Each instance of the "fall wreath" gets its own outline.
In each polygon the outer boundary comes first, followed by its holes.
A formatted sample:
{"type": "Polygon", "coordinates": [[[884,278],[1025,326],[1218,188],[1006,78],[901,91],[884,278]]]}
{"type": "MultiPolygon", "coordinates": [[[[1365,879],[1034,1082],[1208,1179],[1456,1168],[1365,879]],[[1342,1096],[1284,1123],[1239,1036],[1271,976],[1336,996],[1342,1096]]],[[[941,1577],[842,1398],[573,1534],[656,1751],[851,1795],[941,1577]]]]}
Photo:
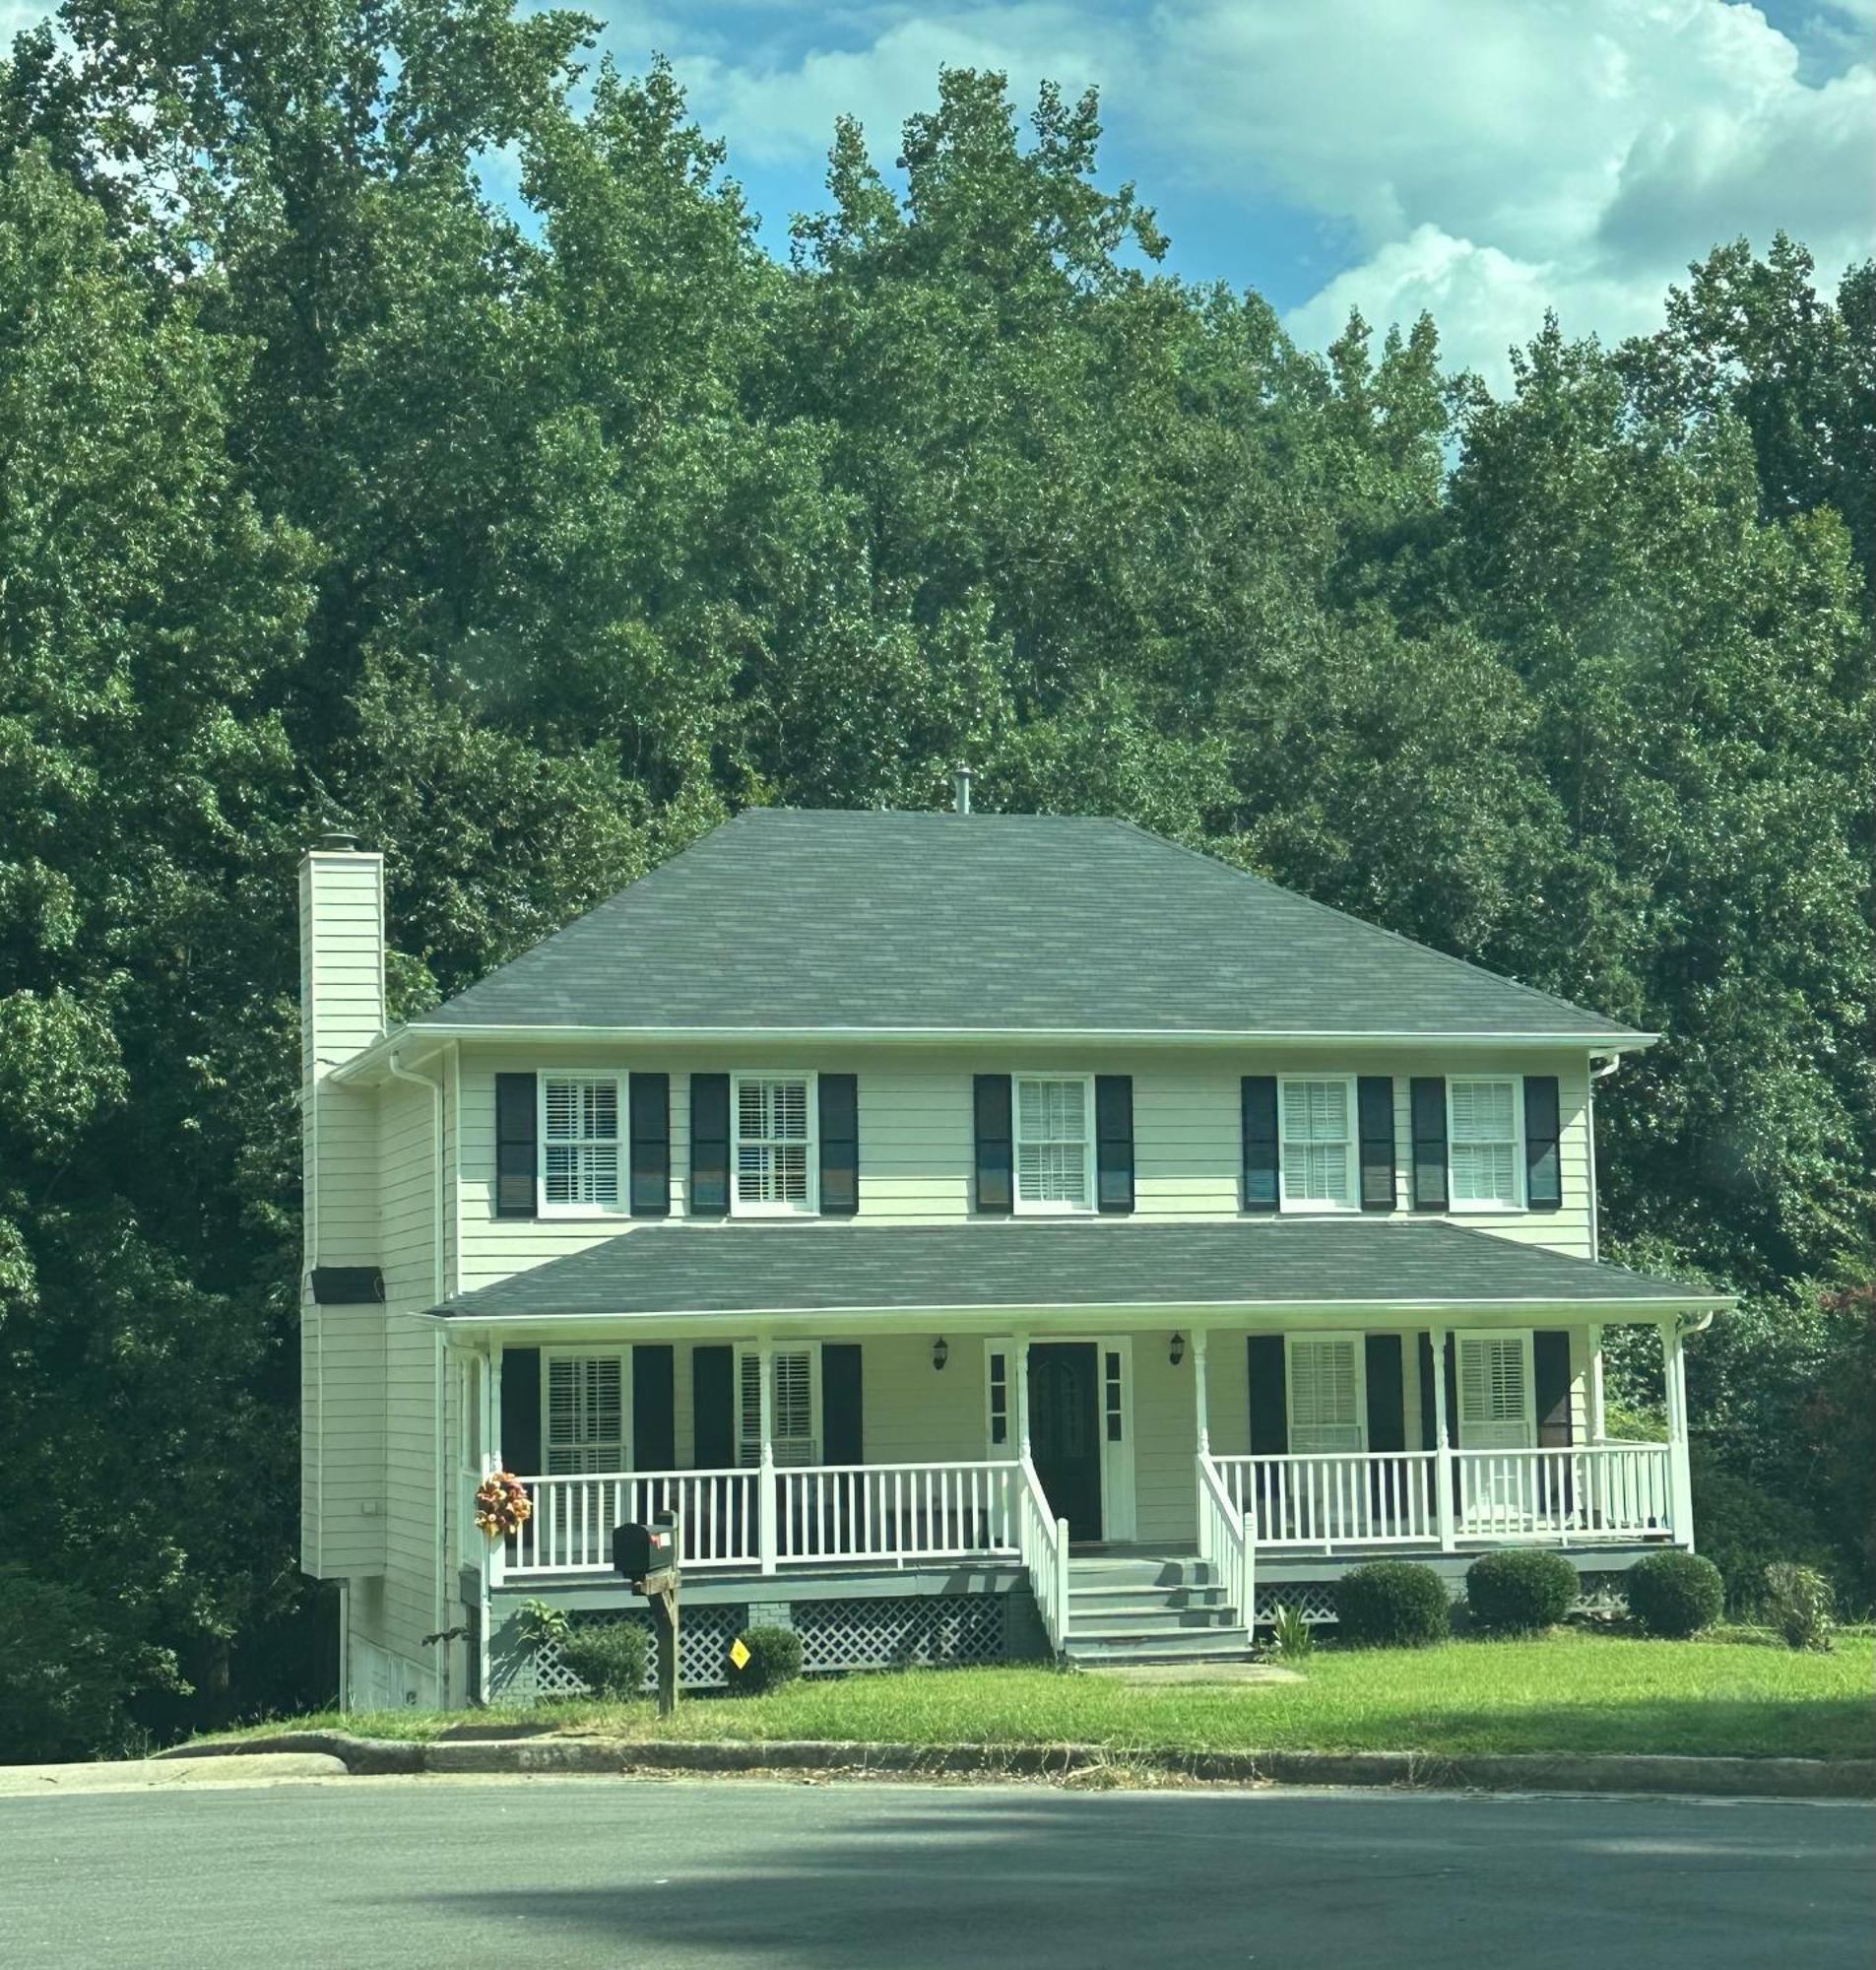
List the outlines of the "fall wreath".
{"type": "Polygon", "coordinates": [[[522,1481],[507,1471],[495,1471],[485,1478],[476,1493],[476,1523],[491,1540],[512,1536],[532,1515],[532,1501],[522,1481]]]}

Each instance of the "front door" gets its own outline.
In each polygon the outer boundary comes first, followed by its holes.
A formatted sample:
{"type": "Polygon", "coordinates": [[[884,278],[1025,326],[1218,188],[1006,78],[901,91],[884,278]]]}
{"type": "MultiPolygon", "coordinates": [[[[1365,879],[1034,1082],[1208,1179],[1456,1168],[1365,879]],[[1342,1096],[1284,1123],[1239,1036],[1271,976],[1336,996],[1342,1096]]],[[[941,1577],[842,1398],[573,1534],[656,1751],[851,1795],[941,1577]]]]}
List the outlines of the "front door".
{"type": "Polygon", "coordinates": [[[1102,1496],[1098,1350],[1093,1343],[1031,1344],[1029,1354],[1030,1432],[1033,1464],[1053,1511],[1068,1523],[1070,1540],[1077,1543],[1097,1542],[1102,1538],[1102,1496]]]}

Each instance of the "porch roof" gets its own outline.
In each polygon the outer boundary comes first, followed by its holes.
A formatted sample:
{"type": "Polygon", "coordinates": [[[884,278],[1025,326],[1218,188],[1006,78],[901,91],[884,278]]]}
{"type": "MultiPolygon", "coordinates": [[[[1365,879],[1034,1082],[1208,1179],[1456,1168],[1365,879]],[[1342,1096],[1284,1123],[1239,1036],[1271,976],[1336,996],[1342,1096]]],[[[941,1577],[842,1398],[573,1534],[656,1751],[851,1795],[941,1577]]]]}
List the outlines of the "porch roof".
{"type": "Polygon", "coordinates": [[[1642,1275],[1445,1222],[1348,1219],[1073,1221],[1017,1219],[945,1225],[667,1223],[640,1226],[442,1303],[434,1314],[464,1324],[698,1316],[841,1316],[919,1311],[962,1314],[1081,1309],[1360,1311],[1383,1315],[1581,1310],[1585,1317],[1654,1318],[1677,1309],[1725,1308],[1733,1299],[1711,1288],[1642,1275]]]}

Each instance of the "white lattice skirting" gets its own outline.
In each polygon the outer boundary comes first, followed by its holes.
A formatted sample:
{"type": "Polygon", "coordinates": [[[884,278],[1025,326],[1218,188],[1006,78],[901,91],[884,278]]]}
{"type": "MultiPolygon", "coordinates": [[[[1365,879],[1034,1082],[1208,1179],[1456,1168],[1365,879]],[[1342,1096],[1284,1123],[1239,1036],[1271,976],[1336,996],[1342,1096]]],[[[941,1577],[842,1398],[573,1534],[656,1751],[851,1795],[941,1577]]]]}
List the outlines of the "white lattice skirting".
{"type": "MultiPolygon", "coordinates": [[[[1004,1596],[970,1595],[799,1602],[791,1606],[791,1624],[801,1636],[806,1674],[911,1667],[953,1667],[998,1663],[1005,1654],[1004,1596]]],[[[683,1688],[706,1689],[725,1686],[729,1646],[750,1624],[747,1605],[724,1604],[685,1609],[679,1625],[679,1676],[683,1688]]],[[[563,1663],[557,1643],[537,1649],[531,1666],[517,1662],[506,1677],[497,1676],[497,1694],[553,1697],[585,1694],[585,1687],[563,1663]]],[[[573,1617],[581,1624],[622,1620],[650,1629],[648,1613],[631,1610],[614,1614],[589,1614],[573,1617]]]]}

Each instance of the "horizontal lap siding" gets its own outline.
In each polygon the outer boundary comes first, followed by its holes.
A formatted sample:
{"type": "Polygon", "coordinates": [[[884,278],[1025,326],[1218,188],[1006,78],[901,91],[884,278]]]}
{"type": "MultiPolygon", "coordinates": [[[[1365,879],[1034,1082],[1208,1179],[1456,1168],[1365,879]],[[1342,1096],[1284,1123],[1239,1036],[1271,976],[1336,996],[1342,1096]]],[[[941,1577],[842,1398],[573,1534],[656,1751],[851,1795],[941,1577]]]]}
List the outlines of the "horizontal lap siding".
{"type": "Polygon", "coordinates": [[[1181,1365],[1174,1367],[1169,1359],[1169,1332],[1141,1332],[1133,1340],[1133,1452],[1136,1519],[1135,1537],[1145,1543],[1189,1543],[1197,1534],[1196,1463],[1197,1421],[1195,1367],[1190,1346],[1181,1365]]]}
{"type": "Polygon", "coordinates": [[[381,1307],[316,1307],[309,1304],[302,1311],[302,1387],[306,1402],[302,1446],[302,1547],[306,1569],[326,1578],[380,1570],[385,1563],[383,1487],[386,1417],[384,1328],[381,1307]]]}
{"type": "MultiPolygon", "coordinates": [[[[945,1369],[934,1370],[931,1355],[935,1334],[920,1334],[863,1340],[862,1345],[863,1451],[868,1463],[978,1461],[991,1455],[985,1444],[984,1348],[978,1336],[950,1340],[945,1369]]],[[[1007,1458],[1016,1455],[1013,1443],[997,1453],[1007,1458]]]]}

